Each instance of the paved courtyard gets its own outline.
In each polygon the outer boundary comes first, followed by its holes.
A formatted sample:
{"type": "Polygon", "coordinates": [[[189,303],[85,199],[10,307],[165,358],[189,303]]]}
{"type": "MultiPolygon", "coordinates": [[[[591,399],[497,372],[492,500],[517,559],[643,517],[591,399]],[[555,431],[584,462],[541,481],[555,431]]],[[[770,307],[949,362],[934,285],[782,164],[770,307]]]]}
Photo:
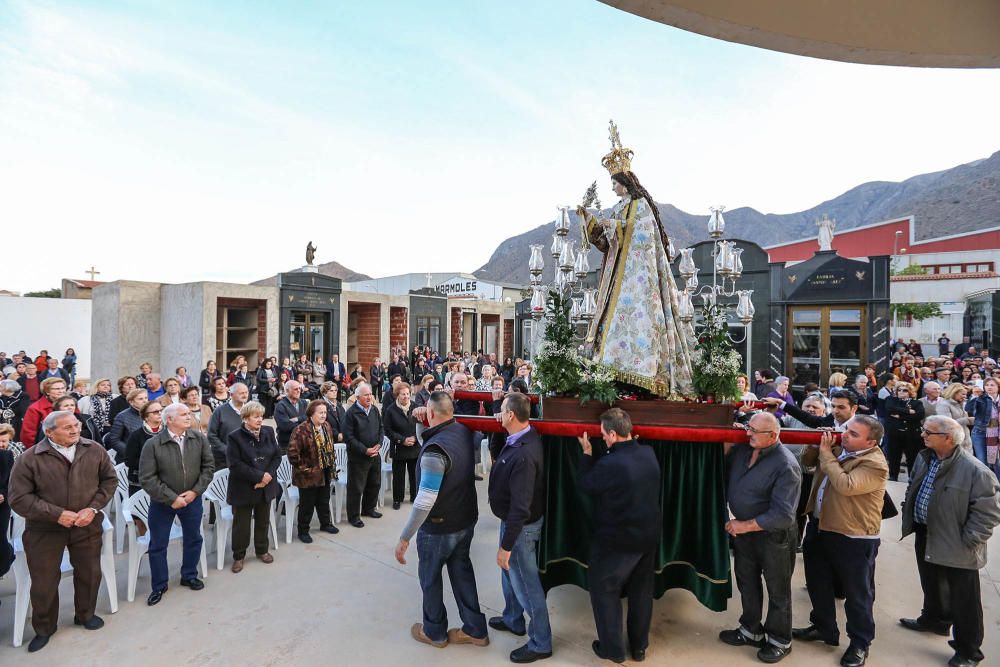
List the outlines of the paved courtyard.
{"type": "MultiPolygon", "coordinates": [[[[148,567],[141,568],[136,602],[125,602],[127,552],[117,558],[118,586],[121,597],[119,612],[111,616],[103,589],[97,604],[107,626],[96,633],[72,626],[72,590],[69,578],[62,581],[60,629],[45,650],[29,656],[25,647],[33,634],[29,625],[22,648],[12,648],[14,585],[12,574],[0,582],[0,665],[179,665],[292,664],[445,666],[510,664],[506,655],[523,640],[491,631],[489,648],[454,646],[438,649],[415,643],[409,638],[409,626],[421,618],[415,548],[412,544],[406,567],[395,562],[392,551],[410,505],[396,512],[386,507],[384,517],[359,530],[343,523],[338,536],[315,532],[313,545],[281,543],[271,566],[250,558],[239,576],[224,570],[214,570],[214,553],[209,552],[210,571],[205,590],[195,593],[176,584],[179,546],[171,546],[172,586],[161,603],[152,609],[144,605],[149,589],[148,567]]],[[[906,632],[895,623],[898,617],[919,614],[921,596],[913,557],[912,538],[899,543],[899,518],[885,523],[885,536],[878,559],[877,635],[869,665],[944,665],[952,653],[943,638],[906,632]]],[[[723,614],[706,610],[686,591],[673,590],[655,603],[652,639],[646,662],[653,665],[759,664],[752,650],[726,647],[717,640],[718,630],[736,626],[739,613],[737,598],[723,614]]],[[[598,665],[589,647],[595,630],[586,591],[565,585],[550,592],[549,607],[555,639],[555,655],[545,665],[598,665]]],[[[481,514],[473,550],[481,602],[487,616],[498,614],[503,603],[494,559],[499,526],[485,503],[485,483],[479,483],[481,514]]],[[[1000,540],[993,536],[990,566],[982,572],[987,664],[1000,662],[1000,540]]],[[[842,650],[797,642],[785,664],[836,666],[842,650]]],[[[795,624],[805,624],[809,608],[800,559],[794,579],[795,624]]],[[[889,489],[898,503],[905,486],[899,482],[889,489]]],[[[452,625],[459,623],[453,602],[447,602],[452,625]]]]}

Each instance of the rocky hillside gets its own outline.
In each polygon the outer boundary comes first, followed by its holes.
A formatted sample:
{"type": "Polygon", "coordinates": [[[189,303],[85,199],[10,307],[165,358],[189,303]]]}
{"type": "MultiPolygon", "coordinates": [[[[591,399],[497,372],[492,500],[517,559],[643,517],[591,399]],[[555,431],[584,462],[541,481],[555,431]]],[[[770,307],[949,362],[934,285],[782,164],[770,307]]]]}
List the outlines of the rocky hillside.
{"type": "MultiPolygon", "coordinates": [[[[746,207],[725,211],[727,236],[749,240],[766,247],[783,241],[816,236],[815,222],[825,214],[836,220],[838,232],[863,225],[911,215],[915,215],[918,239],[961,233],[1000,225],[1000,151],[989,157],[943,171],[915,176],[901,182],[871,182],[860,185],[836,197],[804,211],[787,214],[768,214],[746,207]]],[[[474,273],[482,279],[528,283],[527,262],[530,244],[541,243],[548,249],[554,226],[554,221],[503,241],[486,264],[474,273]]],[[[706,239],[707,213],[692,215],[669,204],[659,203],[658,207],[665,227],[678,249],[706,239]]],[[[599,260],[595,250],[590,265],[596,267],[599,260]]]]}
{"type": "MultiPolygon", "coordinates": [[[[338,278],[345,282],[367,280],[372,279],[368,275],[355,272],[337,262],[332,261],[326,263],[317,265],[318,273],[331,277],[338,278]]],[[[277,276],[271,276],[271,277],[256,281],[250,284],[261,286],[275,286],[277,283],[277,276]]],[[[293,271],[293,268],[288,271],[293,271]]]]}

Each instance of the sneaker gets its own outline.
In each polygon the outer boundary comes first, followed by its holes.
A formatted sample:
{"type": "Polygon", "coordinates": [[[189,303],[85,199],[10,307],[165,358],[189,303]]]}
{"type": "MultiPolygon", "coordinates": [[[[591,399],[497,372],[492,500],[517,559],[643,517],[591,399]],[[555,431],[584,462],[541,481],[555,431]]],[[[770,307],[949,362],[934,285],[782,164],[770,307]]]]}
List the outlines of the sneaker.
{"type": "Polygon", "coordinates": [[[746,636],[739,628],[736,629],[724,630],[719,633],[719,639],[725,643],[732,646],[751,646],[759,648],[763,648],[765,644],[764,640],[755,640],[746,636]]]}

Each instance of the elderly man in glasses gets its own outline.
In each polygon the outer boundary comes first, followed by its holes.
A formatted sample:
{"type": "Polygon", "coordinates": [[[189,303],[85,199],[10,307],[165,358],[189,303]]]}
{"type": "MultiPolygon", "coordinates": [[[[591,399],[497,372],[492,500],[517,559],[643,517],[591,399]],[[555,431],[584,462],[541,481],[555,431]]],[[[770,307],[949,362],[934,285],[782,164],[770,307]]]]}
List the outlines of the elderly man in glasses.
{"type": "Polygon", "coordinates": [[[918,453],[907,491],[902,520],[902,535],[916,534],[915,553],[921,586],[924,596],[923,608],[918,619],[902,618],[899,623],[907,629],[947,636],[952,629],[954,639],[950,643],[956,653],[948,663],[949,667],[971,667],[985,659],[981,650],[984,634],[979,571],[987,562],[987,542],[1000,519],[1000,487],[994,474],[961,445],[965,436],[964,428],[951,417],[932,416],[927,418],[920,433],[927,448],[918,453]]]}
{"type": "Polygon", "coordinates": [[[796,512],[800,494],[801,478],[800,466],[794,455],[779,442],[780,424],[773,414],[762,412],[753,416],[748,426],[749,443],[734,445],[727,454],[727,501],[734,519],[726,523],[726,530],[733,537],[734,571],[743,606],[739,628],[720,632],[719,640],[734,646],[753,646],[758,648],[757,658],[766,663],[777,663],[791,651],[792,612],[791,605],[791,581],[798,540],[796,512]],[[763,591],[762,580],[767,589],[768,609],[766,621],[762,624],[763,591]]]}

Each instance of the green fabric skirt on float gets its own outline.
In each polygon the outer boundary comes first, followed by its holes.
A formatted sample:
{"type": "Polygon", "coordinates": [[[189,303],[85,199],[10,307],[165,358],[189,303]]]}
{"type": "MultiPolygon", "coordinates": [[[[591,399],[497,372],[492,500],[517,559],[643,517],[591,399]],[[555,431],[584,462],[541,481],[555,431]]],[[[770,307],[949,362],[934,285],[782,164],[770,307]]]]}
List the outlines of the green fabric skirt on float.
{"type": "MultiPolygon", "coordinates": [[[[681,588],[691,591],[702,604],[714,611],[724,611],[732,594],[728,535],[724,528],[728,515],[725,498],[725,472],[723,447],[721,443],[641,441],[654,449],[661,468],[661,503],[663,530],[657,558],[654,595],[659,599],[670,588],[681,588]]],[[[572,584],[586,589],[591,536],[591,499],[578,491],[576,480],[579,459],[582,455],[578,442],[572,437],[544,436],[547,495],[544,528],[539,546],[538,561],[543,587],[547,590],[559,585],[572,584]]],[[[603,454],[603,443],[599,440],[594,442],[594,455],[603,454]]]]}

